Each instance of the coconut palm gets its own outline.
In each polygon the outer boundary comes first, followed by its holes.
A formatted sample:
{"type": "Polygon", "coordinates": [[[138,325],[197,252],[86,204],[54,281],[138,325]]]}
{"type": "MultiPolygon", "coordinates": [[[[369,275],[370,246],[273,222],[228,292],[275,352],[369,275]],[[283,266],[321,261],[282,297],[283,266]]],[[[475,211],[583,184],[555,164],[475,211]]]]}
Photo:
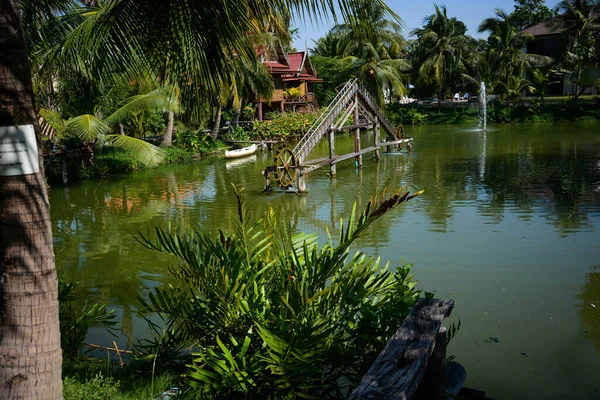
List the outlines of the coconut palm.
{"type": "Polygon", "coordinates": [[[504,87],[505,95],[506,99],[514,103],[518,102],[524,92],[533,93],[535,89],[530,82],[521,75],[512,75],[507,83],[501,82],[499,83],[504,87]]]}
{"type": "Polygon", "coordinates": [[[588,44],[592,40],[591,33],[600,29],[600,3],[596,0],[562,0],[555,6],[554,11],[558,15],[554,21],[555,26],[567,33],[568,39],[568,50],[572,51],[574,46],[581,41],[581,45],[588,44]]]}
{"type": "Polygon", "coordinates": [[[330,32],[330,40],[336,42],[335,46],[338,57],[342,58],[343,63],[350,65],[356,71],[356,75],[370,92],[383,104],[385,99],[388,95],[401,96],[407,92],[404,83],[407,79],[403,73],[410,69],[410,65],[404,57],[406,53],[406,41],[401,34],[402,26],[399,22],[388,19],[385,9],[376,4],[370,3],[365,3],[363,8],[361,8],[357,16],[349,18],[345,24],[335,26],[330,32]]]}
{"type": "Polygon", "coordinates": [[[503,84],[498,87],[505,89],[510,86],[510,79],[515,75],[521,75],[535,67],[548,66],[553,60],[548,57],[532,54],[526,54],[522,50],[528,41],[534,38],[530,35],[519,31],[514,25],[509,14],[500,9],[495,9],[495,17],[486,18],[480,25],[478,29],[479,32],[489,32],[490,36],[488,40],[490,47],[495,49],[499,61],[495,71],[497,75],[496,80],[503,84]]]}
{"type": "Polygon", "coordinates": [[[94,148],[110,146],[126,151],[130,156],[145,165],[150,166],[156,166],[161,162],[164,156],[160,148],[140,139],[122,134],[111,134],[113,127],[122,123],[141,113],[150,112],[162,112],[167,111],[175,113],[179,110],[179,104],[168,94],[163,87],[148,93],[134,96],[128,99],[126,103],[109,116],[103,119],[91,114],[85,114],[63,120],[58,112],[42,108],[39,113],[54,129],[58,138],[64,140],[70,137],[77,138],[83,145],[83,151],[87,160],[93,161],[94,148]]]}
{"type": "Polygon", "coordinates": [[[447,17],[447,10],[445,6],[439,6],[434,3],[435,13],[425,18],[423,28],[413,30],[412,34],[416,36],[419,43],[419,47],[425,52],[424,56],[425,58],[419,70],[420,76],[427,76],[433,72],[433,75],[438,88],[438,98],[440,107],[446,85],[446,79],[450,69],[455,68],[461,70],[465,70],[463,53],[467,45],[467,40],[465,34],[466,29],[464,25],[455,19],[447,17]]]}

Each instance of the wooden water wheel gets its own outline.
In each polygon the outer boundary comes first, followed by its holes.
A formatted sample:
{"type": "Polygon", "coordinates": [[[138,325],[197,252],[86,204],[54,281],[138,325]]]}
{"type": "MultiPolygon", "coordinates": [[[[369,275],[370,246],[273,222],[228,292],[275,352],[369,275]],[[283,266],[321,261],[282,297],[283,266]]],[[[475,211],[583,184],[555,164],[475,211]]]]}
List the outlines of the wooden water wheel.
{"type": "Polygon", "coordinates": [[[284,147],[278,151],[274,159],[275,164],[274,166],[277,184],[283,189],[287,189],[295,182],[298,177],[300,168],[296,156],[290,148],[284,147]]]}

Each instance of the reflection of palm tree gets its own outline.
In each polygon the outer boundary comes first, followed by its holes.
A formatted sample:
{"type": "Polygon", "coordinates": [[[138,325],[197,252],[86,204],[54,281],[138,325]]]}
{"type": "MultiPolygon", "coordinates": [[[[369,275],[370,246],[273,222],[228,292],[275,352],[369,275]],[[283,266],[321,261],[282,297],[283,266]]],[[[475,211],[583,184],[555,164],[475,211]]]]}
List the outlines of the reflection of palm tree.
{"type": "Polygon", "coordinates": [[[600,272],[591,272],[586,275],[586,283],[582,286],[581,293],[576,297],[582,301],[580,305],[581,323],[584,338],[585,337],[591,341],[596,348],[600,351],[600,272]]]}

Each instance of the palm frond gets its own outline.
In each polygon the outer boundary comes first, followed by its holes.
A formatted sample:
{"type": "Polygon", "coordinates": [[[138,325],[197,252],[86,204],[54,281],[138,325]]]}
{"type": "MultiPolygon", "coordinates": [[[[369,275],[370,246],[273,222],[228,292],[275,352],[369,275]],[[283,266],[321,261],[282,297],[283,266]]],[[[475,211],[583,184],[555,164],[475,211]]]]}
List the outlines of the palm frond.
{"type": "Polygon", "coordinates": [[[106,141],[115,147],[125,151],[141,163],[147,166],[158,166],[164,159],[164,150],[145,141],[125,135],[106,135],[106,141]]]}
{"type": "Polygon", "coordinates": [[[110,127],[103,120],[93,115],[85,114],[69,119],[65,124],[67,129],[85,143],[90,143],[95,141],[100,136],[105,135],[110,132],[110,127]]]}

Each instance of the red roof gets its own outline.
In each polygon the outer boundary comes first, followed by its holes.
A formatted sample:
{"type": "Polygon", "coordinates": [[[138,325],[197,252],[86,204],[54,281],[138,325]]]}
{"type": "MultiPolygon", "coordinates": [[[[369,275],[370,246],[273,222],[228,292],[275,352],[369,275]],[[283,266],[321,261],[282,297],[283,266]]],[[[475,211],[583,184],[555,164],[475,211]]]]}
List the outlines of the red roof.
{"type": "Polygon", "coordinates": [[[281,69],[286,70],[283,72],[287,72],[289,69],[290,68],[286,65],[276,62],[265,62],[263,63],[269,70],[274,69],[281,69]]]}
{"type": "Polygon", "coordinates": [[[286,82],[293,81],[302,81],[319,82],[323,82],[323,80],[314,76],[310,74],[285,74],[287,75],[282,75],[282,81],[286,82]]]}
{"type": "Polygon", "coordinates": [[[290,63],[290,71],[301,72],[305,55],[305,52],[297,52],[293,53],[289,53],[288,56],[290,63]]]}

